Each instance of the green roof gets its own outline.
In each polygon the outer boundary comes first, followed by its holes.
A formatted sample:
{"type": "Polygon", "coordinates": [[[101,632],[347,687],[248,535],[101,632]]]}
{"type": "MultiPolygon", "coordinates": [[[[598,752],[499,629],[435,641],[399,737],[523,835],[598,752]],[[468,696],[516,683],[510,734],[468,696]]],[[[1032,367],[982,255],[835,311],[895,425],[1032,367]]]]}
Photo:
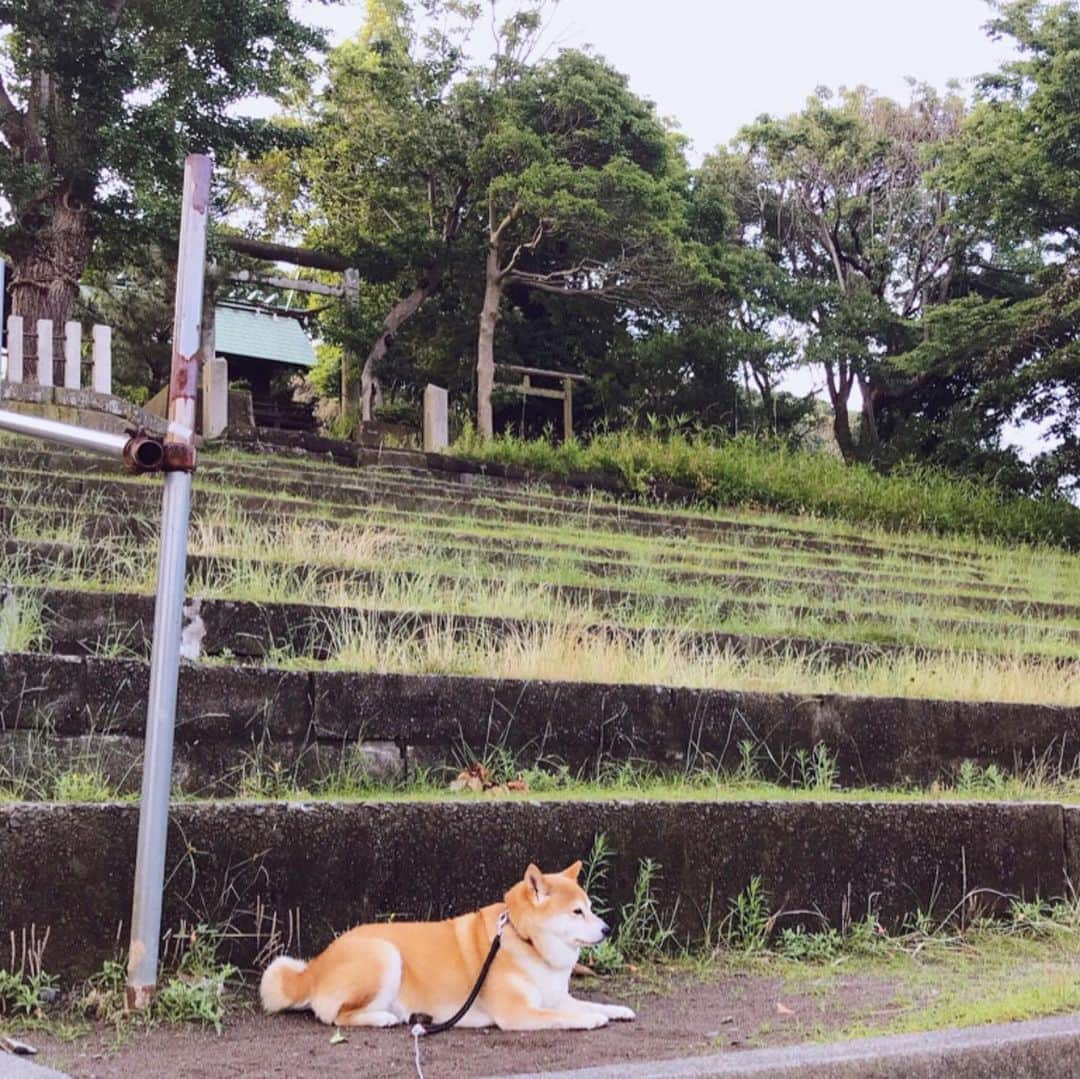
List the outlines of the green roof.
{"type": "Polygon", "coordinates": [[[215,353],[258,359],[307,368],[313,367],[316,362],[313,344],[296,318],[262,310],[218,305],[215,310],[215,353]]]}

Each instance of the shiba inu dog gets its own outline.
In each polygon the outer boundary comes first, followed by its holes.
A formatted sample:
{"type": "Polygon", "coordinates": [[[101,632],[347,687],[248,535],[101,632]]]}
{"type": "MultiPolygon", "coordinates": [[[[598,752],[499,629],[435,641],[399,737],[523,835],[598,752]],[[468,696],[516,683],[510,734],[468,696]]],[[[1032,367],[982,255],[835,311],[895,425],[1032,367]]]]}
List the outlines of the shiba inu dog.
{"type": "Polygon", "coordinates": [[[633,1020],[636,1014],[628,1007],[581,1001],[569,995],[569,980],[581,948],[598,943],[611,932],[605,922],[591,911],[590,900],[578,883],[580,860],[560,873],[546,874],[530,864],[523,878],[506,893],[504,900],[463,916],[439,922],[364,924],[342,934],[311,962],[280,956],[267,967],[260,982],[260,997],[266,1012],[309,1008],[324,1023],[342,1026],[383,1027],[402,1023],[413,1013],[425,1013],[438,1023],[452,1016],[469,997],[492,945],[501,916],[506,916],[500,947],[475,1002],[459,1022],[468,1028],[494,1025],[503,1030],[594,1029],[614,1020],[633,1020]]]}

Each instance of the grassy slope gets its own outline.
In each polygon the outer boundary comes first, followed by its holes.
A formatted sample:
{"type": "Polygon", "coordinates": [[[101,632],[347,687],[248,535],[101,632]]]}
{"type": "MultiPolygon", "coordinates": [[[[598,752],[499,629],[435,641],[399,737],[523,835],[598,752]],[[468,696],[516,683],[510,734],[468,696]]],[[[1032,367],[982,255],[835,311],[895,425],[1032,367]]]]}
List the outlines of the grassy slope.
{"type": "Polygon", "coordinates": [[[677,435],[665,438],[622,431],[597,436],[587,444],[572,443],[555,446],[542,440],[529,442],[506,437],[484,442],[469,431],[450,448],[454,455],[524,467],[553,475],[593,471],[612,476],[630,493],[645,494],[658,483],[674,484],[696,493],[704,503],[715,506],[748,505],[767,507],[795,514],[810,513],[855,523],[868,522],[899,530],[914,528],[945,534],[968,534],[1014,541],[1047,542],[1080,548],[1080,510],[1063,501],[1009,497],[988,487],[924,468],[908,467],[884,477],[866,466],[847,466],[830,454],[793,451],[780,446],[765,447],[749,438],[738,438],[717,446],[700,439],[677,435]]]}
{"type": "MultiPolygon", "coordinates": [[[[1073,657],[1080,632],[1080,557],[1052,549],[910,532],[899,536],[879,527],[747,511],[657,515],[649,535],[627,530],[611,502],[601,514],[591,498],[551,500],[548,494],[489,486],[487,495],[440,482],[387,471],[299,466],[230,452],[222,459],[209,454],[199,479],[192,551],[231,560],[191,574],[191,590],[210,597],[323,604],[330,610],[364,608],[428,611],[441,617],[428,632],[406,638],[374,631],[361,615],[341,616],[331,665],[350,668],[684,684],[699,686],[1080,703],[1080,671],[1039,657],[1073,657]],[[928,662],[904,655],[836,669],[822,657],[785,654],[770,660],[748,660],[679,637],[688,628],[771,637],[915,645],[947,653],[928,662]],[[524,618],[538,623],[499,638],[482,632],[456,637],[452,617],[464,613],[524,618]],[[352,490],[416,491],[429,499],[418,508],[354,504],[352,490]],[[597,622],[656,630],[647,639],[581,629],[597,622]],[[300,499],[283,488],[323,478],[322,502],[300,499]],[[375,571],[374,581],[327,579],[326,567],[375,571]],[[715,530],[673,533],[668,519],[715,530]],[[1078,605],[1061,612],[1030,607],[1045,601],[1078,605]],[[266,504],[260,514],[241,506],[253,493],[266,504]],[[569,596],[566,586],[592,591],[569,596]]],[[[118,540],[106,548],[81,542],[81,523],[101,510],[110,489],[149,493],[148,482],[74,475],[53,469],[9,473],[1,500],[12,509],[11,534],[30,543],[55,538],[73,546],[65,564],[32,566],[16,549],[2,560],[5,580],[86,590],[153,591],[154,550],[118,540]],[[77,490],[74,503],[50,519],[46,509],[51,492],[77,490]]],[[[8,612],[7,647],[40,638],[33,611],[8,612]]],[[[312,657],[275,654],[278,664],[312,666],[312,657]]],[[[117,639],[107,636],[89,648],[115,653],[117,639]]]]}

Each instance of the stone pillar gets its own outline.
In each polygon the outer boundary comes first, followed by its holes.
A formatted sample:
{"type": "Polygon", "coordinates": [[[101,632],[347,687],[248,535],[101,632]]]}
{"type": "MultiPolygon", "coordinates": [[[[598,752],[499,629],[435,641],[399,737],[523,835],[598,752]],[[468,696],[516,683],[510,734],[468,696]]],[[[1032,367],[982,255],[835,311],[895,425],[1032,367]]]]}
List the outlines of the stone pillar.
{"type": "Polygon", "coordinates": [[[95,324],[92,331],[92,340],[93,388],[96,393],[103,394],[112,394],[112,373],[111,350],[112,332],[110,326],[95,324]]]}
{"type": "Polygon", "coordinates": [[[429,384],[424,390],[423,423],[423,447],[425,452],[443,452],[449,446],[448,429],[448,394],[446,389],[429,384]]]}
{"type": "Polygon", "coordinates": [[[229,390],[228,385],[228,364],[226,358],[214,357],[204,361],[202,370],[203,384],[203,400],[202,404],[203,434],[205,438],[216,438],[222,436],[228,425],[229,390]]]}

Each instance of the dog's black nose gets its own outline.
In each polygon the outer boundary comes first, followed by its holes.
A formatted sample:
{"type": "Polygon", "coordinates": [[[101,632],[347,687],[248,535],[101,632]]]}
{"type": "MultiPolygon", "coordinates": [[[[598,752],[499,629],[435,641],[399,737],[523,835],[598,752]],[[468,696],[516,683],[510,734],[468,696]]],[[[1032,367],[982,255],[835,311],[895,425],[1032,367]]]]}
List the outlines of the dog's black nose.
{"type": "Polygon", "coordinates": [[[609,936],[611,932],[611,928],[605,921],[601,926],[602,935],[605,938],[609,936]]]}

